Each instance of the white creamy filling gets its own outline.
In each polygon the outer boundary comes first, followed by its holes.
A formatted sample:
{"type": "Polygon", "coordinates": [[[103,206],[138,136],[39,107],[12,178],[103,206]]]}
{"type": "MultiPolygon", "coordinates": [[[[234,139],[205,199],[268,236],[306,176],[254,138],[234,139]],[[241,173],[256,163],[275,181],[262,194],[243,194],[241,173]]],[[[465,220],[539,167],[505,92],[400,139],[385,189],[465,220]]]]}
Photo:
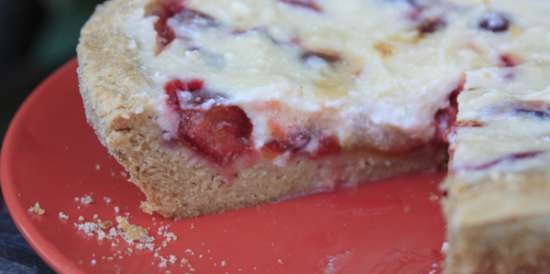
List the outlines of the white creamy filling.
{"type": "MultiPolygon", "coordinates": [[[[141,53],[140,60],[146,73],[150,74],[160,93],[164,84],[169,80],[198,78],[203,80],[209,89],[227,95],[227,103],[237,105],[244,109],[252,121],[254,143],[259,147],[272,138],[268,122],[274,114],[257,107],[259,102],[278,101],[290,112],[274,115],[279,119],[289,119],[289,124],[304,123],[319,113],[331,112],[330,118],[318,119],[323,133],[338,136],[341,143],[360,143],[365,134],[371,134],[370,139],[383,143],[386,128],[396,129],[418,140],[429,141],[434,135],[434,116],[438,110],[449,105],[448,95],[466,78],[468,88],[485,85],[495,89],[477,99],[462,100],[461,117],[485,115],[468,109],[476,107],[477,101],[506,89],[515,90],[523,87],[523,83],[536,83],[536,90],[545,90],[550,81],[548,67],[540,64],[550,64],[550,2],[534,0],[521,1],[505,0],[484,1],[470,0],[438,1],[417,1],[428,7],[415,19],[411,19],[417,11],[404,1],[377,0],[315,1],[323,8],[321,13],[273,0],[188,0],[185,5],[210,16],[215,20],[215,28],[202,18],[183,23],[174,17],[167,22],[179,37],[157,56],[155,50],[154,17],[147,17],[127,26],[141,53]],[[478,28],[479,20],[489,11],[501,12],[510,20],[510,28],[500,34],[478,28]],[[530,73],[516,73],[514,79],[506,79],[507,69],[502,67],[502,54],[510,54],[525,63],[542,65],[533,68],[530,73]],[[434,32],[421,35],[416,30],[423,20],[442,17],[444,26],[434,32]],[[306,50],[337,53],[342,61],[331,63],[317,56],[301,60],[306,50]]],[[[458,167],[464,161],[482,160],[476,150],[458,145],[454,163],[458,167]]],[[[174,135],[173,119],[168,116],[159,120],[162,127],[174,135]]],[[[457,144],[475,142],[468,139],[466,133],[458,131],[457,144]]],[[[488,160],[509,151],[483,151],[488,160]]],[[[492,25],[499,23],[500,18],[491,18],[492,25]]],[[[165,111],[159,106],[161,117],[165,111]]]]}
{"type": "Polygon", "coordinates": [[[471,174],[477,171],[481,173],[487,170],[474,167],[486,166],[492,163],[491,169],[496,172],[524,171],[530,169],[546,170],[550,153],[550,88],[548,76],[550,72],[550,65],[537,65],[527,64],[514,68],[514,77],[506,82],[501,81],[502,77],[500,70],[495,68],[489,68],[470,72],[463,94],[460,98],[461,110],[458,121],[479,121],[483,123],[483,127],[466,127],[457,129],[457,138],[455,142],[455,152],[451,167],[458,172],[471,174]],[[515,154],[536,153],[531,157],[526,157],[518,160],[515,154]]]}

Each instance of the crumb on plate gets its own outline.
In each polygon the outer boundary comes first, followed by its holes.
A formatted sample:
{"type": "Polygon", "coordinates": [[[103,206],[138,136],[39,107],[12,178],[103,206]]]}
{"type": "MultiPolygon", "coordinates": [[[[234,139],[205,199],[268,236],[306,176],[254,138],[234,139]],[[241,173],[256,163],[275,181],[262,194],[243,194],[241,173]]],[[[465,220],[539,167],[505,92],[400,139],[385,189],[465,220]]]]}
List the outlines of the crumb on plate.
{"type": "Polygon", "coordinates": [[[40,216],[45,214],[46,211],[41,207],[39,202],[37,200],[34,205],[29,208],[28,211],[29,212],[33,214],[38,215],[40,216]]]}

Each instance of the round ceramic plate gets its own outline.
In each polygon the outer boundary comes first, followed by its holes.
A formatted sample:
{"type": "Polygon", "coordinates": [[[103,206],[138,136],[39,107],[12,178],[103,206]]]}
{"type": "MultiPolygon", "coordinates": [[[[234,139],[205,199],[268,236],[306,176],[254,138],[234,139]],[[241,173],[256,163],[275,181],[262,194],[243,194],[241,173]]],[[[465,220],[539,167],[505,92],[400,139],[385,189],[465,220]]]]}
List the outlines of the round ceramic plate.
{"type": "Polygon", "coordinates": [[[440,251],[444,237],[444,223],[440,212],[437,191],[442,174],[422,174],[366,184],[354,189],[347,189],[334,193],[322,194],[215,215],[191,219],[175,221],[142,213],[138,207],[144,197],[136,187],[129,183],[123,170],[108,154],[85,121],[76,75],[76,61],[71,61],[38,87],[18,112],[6,136],[1,157],[1,175],[2,187],[8,207],[19,229],[41,257],[59,273],[246,273],[397,274],[431,274],[440,273],[439,265],[442,258],[440,251]],[[116,228],[116,216],[126,217],[130,223],[142,227],[138,231],[149,235],[147,244],[128,243],[116,228]],[[28,209],[38,201],[45,211],[43,215],[30,213],[28,209]],[[108,235],[112,223],[114,234],[108,235]],[[93,223],[105,225],[94,228],[93,223]],[[107,235],[100,234],[103,228],[107,235]]]}

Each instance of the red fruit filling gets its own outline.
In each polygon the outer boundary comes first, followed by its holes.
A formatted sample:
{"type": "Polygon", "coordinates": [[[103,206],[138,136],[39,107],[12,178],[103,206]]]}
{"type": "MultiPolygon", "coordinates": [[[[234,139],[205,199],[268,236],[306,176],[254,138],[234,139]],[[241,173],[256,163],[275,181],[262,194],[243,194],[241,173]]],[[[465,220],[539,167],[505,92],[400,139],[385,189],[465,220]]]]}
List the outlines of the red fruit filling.
{"type": "Polygon", "coordinates": [[[333,154],[335,154],[341,151],[341,148],[338,139],[334,136],[328,136],[330,137],[325,137],[319,140],[319,144],[317,148],[312,155],[316,157],[320,157],[327,156],[333,154]]]}
{"type": "Polygon", "coordinates": [[[200,80],[194,80],[186,81],[174,80],[165,85],[165,90],[168,96],[167,101],[168,106],[179,114],[179,121],[177,131],[177,141],[187,147],[202,155],[217,164],[223,166],[228,165],[238,158],[251,150],[252,146],[251,136],[252,130],[252,124],[244,111],[237,106],[229,105],[214,104],[208,108],[201,108],[200,105],[207,99],[216,98],[204,89],[204,83],[200,80]],[[180,91],[192,93],[192,98],[182,104],[178,95],[180,91]]]}
{"type": "Polygon", "coordinates": [[[519,59],[515,56],[510,54],[502,54],[500,57],[500,62],[502,66],[507,67],[514,67],[520,64],[521,63],[519,59]]]}
{"type": "Polygon", "coordinates": [[[448,137],[453,131],[456,123],[458,110],[458,95],[463,91],[465,82],[461,80],[461,83],[450,93],[449,100],[449,106],[438,111],[435,116],[435,129],[434,142],[439,143],[448,144],[449,142],[448,137]]]}
{"type": "Polygon", "coordinates": [[[433,18],[427,19],[421,22],[417,27],[417,29],[419,33],[424,35],[433,33],[445,27],[447,22],[440,17],[435,17],[437,18],[433,18]]]}
{"type": "Polygon", "coordinates": [[[288,4],[293,5],[304,8],[309,9],[316,12],[321,12],[322,10],[319,4],[317,4],[315,0],[279,0],[282,2],[288,4]]]}
{"type": "Polygon", "coordinates": [[[173,93],[177,91],[185,91],[194,92],[198,91],[203,90],[204,84],[205,83],[201,80],[197,79],[194,79],[184,82],[180,80],[175,80],[168,82],[165,86],[165,91],[171,93],[173,93]]]}
{"type": "Polygon", "coordinates": [[[517,115],[521,115],[529,117],[536,118],[542,120],[550,120],[550,102],[538,101],[524,101],[520,102],[516,102],[513,106],[513,112],[517,115]]]}
{"type": "Polygon", "coordinates": [[[303,131],[288,134],[288,135],[276,140],[273,140],[265,144],[262,148],[263,155],[274,157],[289,151],[291,154],[306,153],[313,158],[322,157],[337,153],[341,151],[341,148],[337,138],[333,136],[325,137],[319,137],[318,143],[316,147],[313,151],[306,151],[306,147],[312,142],[313,137],[309,132],[303,131]]]}
{"type": "Polygon", "coordinates": [[[180,12],[184,9],[184,0],[157,0],[154,1],[146,7],[146,16],[157,16],[158,18],[154,26],[157,33],[157,41],[158,49],[161,50],[171,43],[175,38],[175,34],[171,27],[170,28],[167,24],[168,19],[180,12]]]}
{"type": "Polygon", "coordinates": [[[521,152],[508,155],[483,164],[478,165],[474,166],[466,166],[465,169],[468,170],[481,170],[490,168],[504,162],[511,162],[525,159],[532,158],[544,153],[543,151],[528,151],[526,152],[521,152]]]}
{"type": "Polygon", "coordinates": [[[311,140],[311,136],[306,132],[296,132],[298,133],[291,134],[285,138],[281,140],[273,140],[265,144],[263,148],[266,151],[276,154],[281,154],[288,151],[294,153],[296,153],[304,149],[309,144],[311,140]]]}
{"type": "Polygon", "coordinates": [[[185,7],[185,0],[155,0],[146,9],[146,16],[157,16],[158,18],[154,26],[157,33],[157,45],[159,53],[177,37],[174,31],[168,24],[168,19],[175,17],[180,24],[201,28],[216,26],[218,25],[214,18],[202,12],[190,9],[185,7]]]}

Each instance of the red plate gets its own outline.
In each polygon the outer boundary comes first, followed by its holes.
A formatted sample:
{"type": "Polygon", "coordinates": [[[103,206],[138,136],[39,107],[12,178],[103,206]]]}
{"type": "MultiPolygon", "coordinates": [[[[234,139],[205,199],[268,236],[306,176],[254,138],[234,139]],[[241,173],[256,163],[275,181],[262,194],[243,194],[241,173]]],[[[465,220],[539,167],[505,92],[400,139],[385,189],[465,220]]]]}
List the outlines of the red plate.
{"type": "Polygon", "coordinates": [[[432,274],[439,273],[440,251],[444,236],[444,225],[436,193],[442,174],[422,174],[367,184],[355,189],[344,190],[337,193],[323,194],[211,216],[179,221],[174,221],[144,214],[137,207],[144,198],[138,189],[126,180],[123,170],[106,152],[85,120],[76,77],[76,60],[63,67],[40,86],[20,109],[9,130],[4,143],[1,160],[2,187],[8,207],[19,229],[39,254],[59,273],[170,273],[227,273],[291,273],[432,274]],[[120,215],[128,211],[130,222],[149,228],[151,235],[156,237],[157,254],[121,243],[113,247],[113,240],[100,240],[77,231],[74,225],[80,215],[89,221],[96,213],[101,219],[113,221],[115,215],[114,206],[120,207],[120,215]],[[162,248],[161,237],[157,235],[157,227],[166,225],[178,238],[162,248]],[[47,212],[42,216],[30,214],[27,210],[37,200],[47,212]],[[90,193],[94,201],[89,205],[82,205],[73,199],[90,193]],[[160,257],[169,259],[171,254],[176,263],[164,266],[160,257]],[[59,212],[67,213],[69,220],[63,221],[58,216],[59,212]],[[103,196],[109,196],[113,201],[107,205],[103,196]]]}

